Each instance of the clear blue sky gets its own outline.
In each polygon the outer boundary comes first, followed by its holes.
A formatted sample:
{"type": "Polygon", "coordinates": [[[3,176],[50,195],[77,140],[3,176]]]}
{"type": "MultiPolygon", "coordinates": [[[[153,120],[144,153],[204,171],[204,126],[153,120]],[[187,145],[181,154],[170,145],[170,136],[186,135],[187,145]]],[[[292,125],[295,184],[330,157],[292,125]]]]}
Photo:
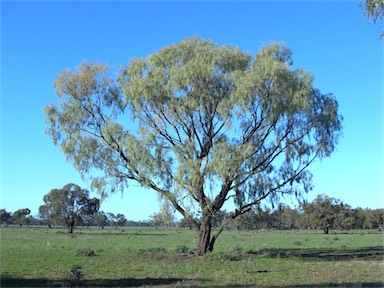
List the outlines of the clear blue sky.
{"type": "MultiPolygon", "coordinates": [[[[340,103],[340,111],[344,117],[344,135],[332,157],[312,165],[314,190],[306,196],[311,201],[317,194],[325,194],[339,199],[355,207],[384,208],[383,187],[383,43],[380,39],[380,28],[364,17],[358,1],[289,1],[177,2],[137,2],[123,1],[111,2],[1,1],[1,155],[2,170],[0,207],[12,211],[27,207],[36,215],[44,195],[54,188],[60,188],[71,182],[87,188],[89,183],[82,182],[76,171],[45,133],[44,106],[57,101],[52,84],[59,71],[65,68],[74,69],[83,59],[107,63],[116,71],[134,57],[145,57],[163,47],[194,35],[223,44],[231,44],[255,54],[264,42],[283,41],[292,49],[295,68],[302,67],[314,74],[316,87],[324,93],[333,92],[340,103]]],[[[101,209],[107,212],[124,213],[128,219],[143,220],[158,210],[157,196],[151,191],[140,189],[133,183],[123,194],[114,194],[102,204],[101,209]]]]}

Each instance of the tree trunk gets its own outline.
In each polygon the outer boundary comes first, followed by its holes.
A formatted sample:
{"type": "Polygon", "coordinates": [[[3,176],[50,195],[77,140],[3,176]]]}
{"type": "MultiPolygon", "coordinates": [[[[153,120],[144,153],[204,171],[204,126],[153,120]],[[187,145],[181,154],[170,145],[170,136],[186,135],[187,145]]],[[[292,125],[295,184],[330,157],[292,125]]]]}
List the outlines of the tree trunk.
{"type": "Polygon", "coordinates": [[[329,234],[330,225],[331,224],[327,223],[324,228],[323,230],[325,234],[329,234]]]}
{"type": "Polygon", "coordinates": [[[202,220],[199,231],[199,238],[197,254],[201,256],[209,252],[213,251],[215,239],[217,238],[213,237],[211,240],[211,234],[212,226],[210,222],[211,221],[206,222],[202,220]]]}
{"type": "Polygon", "coordinates": [[[69,233],[73,233],[73,231],[74,225],[70,224],[69,228],[68,226],[69,232],[69,233]]]}
{"type": "Polygon", "coordinates": [[[67,223],[68,228],[68,232],[71,233],[73,233],[74,226],[75,224],[75,219],[74,221],[73,217],[70,217],[67,223]]]}

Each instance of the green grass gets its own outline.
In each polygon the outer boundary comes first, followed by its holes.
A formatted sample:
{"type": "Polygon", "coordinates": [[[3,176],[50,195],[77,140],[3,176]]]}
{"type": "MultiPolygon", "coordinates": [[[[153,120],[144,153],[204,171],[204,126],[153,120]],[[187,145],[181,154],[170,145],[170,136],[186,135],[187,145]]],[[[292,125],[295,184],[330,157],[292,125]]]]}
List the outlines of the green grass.
{"type": "Polygon", "coordinates": [[[214,252],[200,258],[190,253],[196,247],[196,232],[188,230],[170,229],[103,229],[77,229],[73,235],[67,234],[64,229],[1,227],[1,286],[10,287],[15,286],[32,287],[53,286],[60,287],[74,285],[93,287],[97,286],[134,287],[290,287],[366,286],[371,287],[383,286],[384,278],[384,234],[377,231],[362,231],[336,232],[326,235],[318,231],[225,231],[218,240],[214,252]],[[74,265],[81,266],[83,278],[76,282],[69,282],[74,273],[70,272],[74,265]]]}

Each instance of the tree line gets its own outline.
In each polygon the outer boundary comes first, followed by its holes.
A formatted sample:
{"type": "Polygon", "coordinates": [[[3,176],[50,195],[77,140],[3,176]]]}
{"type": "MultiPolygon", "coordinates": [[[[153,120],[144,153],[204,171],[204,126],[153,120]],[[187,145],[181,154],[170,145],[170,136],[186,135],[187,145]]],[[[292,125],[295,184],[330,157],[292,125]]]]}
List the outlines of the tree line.
{"type": "MultiPolygon", "coordinates": [[[[301,203],[296,209],[284,204],[280,204],[276,209],[266,208],[263,209],[259,208],[253,210],[230,223],[230,228],[251,230],[256,229],[275,229],[279,230],[298,229],[316,229],[323,230],[327,235],[330,229],[344,230],[357,229],[382,229],[384,218],[384,209],[353,208],[349,205],[337,199],[324,195],[319,195],[311,203],[301,203]]],[[[220,225],[222,222],[231,217],[230,213],[223,212],[215,218],[215,226],[220,225]]]]}
{"type": "MultiPolygon", "coordinates": [[[[330,229],[344,230],[357,229],[381,229],[384,225],[384,209],[353,208],[340,200],[324,195],[319,195],[311,202],[302,202],[295,209],[285,204],[280,204],[274,209],[270,207],[258,207],[231,221],[233,214],[224,210],[215,214],[212,221],[214,229],[224,226],[228,229],[247,230],[270,229],[282,230],[297,229],[321,229],[328,234],[330,229]]],[[[39,213],[37,217],[30,215],[31,210],[27,208],[19,209],[12,213],[4,209],[0,209],[1,224],[8,225],[46,225],[50,228],[54,226],[67,226],[69,234],[73,232],[74,226],[97,226],[103,229],[108,225],[116,228],[125,226],[136,227],[168,227],[193,228],[193,224],[184,219],[177,220],[170,205],[164,205],[159,212],[152,215],[147,220],[139,221],[128,221],[123,213],[114,214],[109,212],[100,211],[99,199],[89,197],[89,192],[74,184],[69,184],[60,189],[54,189],[43,197],[44,204],[39,207],[39,213]]]]}

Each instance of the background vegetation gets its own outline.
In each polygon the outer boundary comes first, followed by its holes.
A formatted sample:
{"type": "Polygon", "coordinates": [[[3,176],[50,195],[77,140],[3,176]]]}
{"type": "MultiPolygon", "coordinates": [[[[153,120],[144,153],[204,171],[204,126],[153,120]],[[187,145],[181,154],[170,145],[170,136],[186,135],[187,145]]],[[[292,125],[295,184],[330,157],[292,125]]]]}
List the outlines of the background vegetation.
{"type": "MultiPolygon", "coordinates": [[[[328,225],[330,229],[348,230],[353,229],[382,229],[384,218],[384,209],[353,208],[349,205],[337,199],[322,195],[318,195],[316,199],[309,203],[301,203],[297,208],[292,208],[287,205],[281,204],[277,207],[259,207],[243,215],[232,221],[230,221],[232,214],[225,211],[221,211],[214,216],[212,226],[218,228],[226,221],[228,229],[245,230],[268,229],[284,230],[295,229],[324,229],[328,225]]],[[[192,228],[192,224],[184,219],[177,220],[172,209],[168,206],[163,206],[159,212],[150,216],[150,219],[144,219],[141,221],[132,221],[126,218],[124,214],[120,213],[114,214],[109,212],[99,211],[93,214],[89,213],[78,215],[76,225],[82,227],[97,226],[101,228],[111,226],[116,228],[125,226],[134,227],[163,227],[168,228],[172,227],[187,228],[192,228]]],[[[24,208],[13,212],[9,212],[4,209],[0,209],[0,216],[1,224],[6,225],[35,225],[66,226],[61,217],[52,219],[49,214],[41,213],[36,216],[30,215],[30,209],[24,208]]]]}

